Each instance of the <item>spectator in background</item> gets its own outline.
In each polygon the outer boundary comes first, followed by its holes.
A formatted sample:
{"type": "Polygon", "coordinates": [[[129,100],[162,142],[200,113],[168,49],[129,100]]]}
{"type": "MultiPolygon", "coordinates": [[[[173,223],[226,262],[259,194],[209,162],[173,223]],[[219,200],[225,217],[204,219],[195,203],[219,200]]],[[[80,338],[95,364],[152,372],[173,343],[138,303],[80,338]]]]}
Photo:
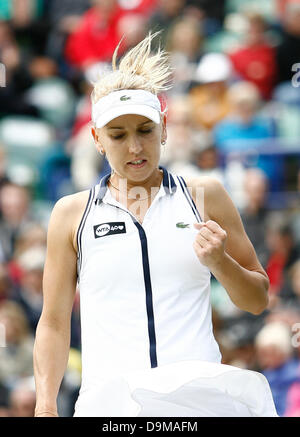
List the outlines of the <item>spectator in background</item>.
{"type": "Polygon", "coordinates": [[[289,1],[285,6],[284,14],[282,20],[282,40],[276,50],[276,55],[278,74],[278,82],[290,82],[296,70],[292,70],[293,65],[300,62],[300,2],[290,2],[289,1]]]}
{"type": "Polygon", "coordinates": [[[191,86],[189,93],[191,102],[193,124],[195,128],[211,129],[229,113],[230,107],[228,97],[228,81],[231,76],[231,65],[227,56],[220,53],[209,53],[202,56],[195,73],[195,81],[191,86]]]}
{"type": "Polygon", "coordinates": [[[215,126],[214,133],[216,145],[225,158],[232,152],[241,153],[245,165],[258,167],[265,172],[269,180],[269,187],[271,191],[280,190],[282,185],[283,171],[283,163],[280,157],[269,154],[264,155],[260,153],[259,146],[274,136],[273,128],[270,122],[259,115],[259,111],[261,103],[260,96],[256,86],[250,82],[241,81],[233,84],[228,91],[228,97],[231,107],[230,114],[215,126]],[[256,151],[254,157],[247,157],[247,150],[256,151]]]}
{"type": "Polygon", "coordinates": [[[270,301],[270,307],[272,308],[278,304],[278,294],[286,285],[287,278],[286,277],[288,269],[300,258],[300,254],[299,247],[295,244],[292,230],[286,218],[280,214],[270,214],[267,225],[266,240],[269,252],[269,255],[265,269],[269,277],[270,283],[269,293],[270,301]]]}
{"type": "Polygon", "coordinates": [[[11,114],[17,114],[38,115],[38,112],[34,106],[27,103],[22,95],[19,94],[24,91],[24,90],[30,81],[27,74],[20,48],[17,43],[15,36],[8,22],[0,20],[0,61],[5,67],[5,86],[0,86],[0,116],[11,114]]]}
{"type": "Polygon", "coordinates": [[[162,150],[160,162],[170,168],[175,165],[189,162],[191,157],[192,145],[192,128],[191,117],[192,117],[190,101],[187,96],[173,96],[168,99],[168,136],[166,144],[162,150]]]}
{"type": "MultiPolygon", "coordinates": [[[[111,59],[113,52],[121,37],[120,32],[131,33],[138,35],[134,38],[138,38],[146,28],[146,24],[141,17],[135,16],[135,21],[132,16],[131,23],[127,20],[127,24],[124,28],[124,21],[120,23],[121,19],[130,14],[136,14],[147,15],[152,8],[153,1],[145,0],[140,1],[134,8],[122,8],[117,0],[93,0],[93,6],[83,16],[75,30],[70,34],[66,41],[65,52],[66,59],[71,65],[80,69],[85,70],[92,65],[99,62],[105,62],[111,59]],[[130,25],[132,27],[134,24],[135,29],[126,27],[130,25]]],[[[127,49],[127,39],[125,38],[119,49],[119,56],[127,49]]],[[[131,38],[129,34],[129,44],[136,44],[131,38]]]]}
{"type": "Polygon", "coordinates": [[[6,386],[10,389],[15,385],[19,378],[33,375],[33,363],[32,359],[33,349],[33,337],[30,331],[26,315],[21,307],[16,302],[6,300],[0,307],[0,323],[5,327],[6,347],[0,347],[0,381],[4,382],[6,386]]]}
{"type": "Polygon", "coordinates": [[[266,100],[270,99],[275,84],[277,71],[276,68],[275,49],[267,42],[265,35],[267,24],[263,16],[255,13],[246,13],[247,24],[244,45],[238,49],[230,53],[229,54],[231,61],[235,71],[243,80],[251,82],[255,84],[260,93],[261,97],[266,100]]]}
{"type": "Polygon", "coordinates": [[[186,0],[186,4],[188,11],[195,15],[198,10],[198,17],[200,15],[202,22],[203,20],[204,31],[205,35],[211,35],[220,30],[225,18],[225,14],[226,0],[186,0]]]}
{"type": "Polygon", "coordinates": [[[15,286],[20,286],[22,274],[22,270],[18,262],[19,257],[26,251],[35,247],[46,247],[47,236],[45,227],[38,223],[30,223],[21,230],[16,239],[15,243],[15,247],[13,257],[9,262],[7,268],[8,266],[9,275],[12,282],[15,286]]]}
{"type": "Polygon", "coordinates": [[[21,270],[20,281],[20,286],[16,293],[14,298],[22,307],[25,313],[30,326],[31,332],[34,333],[42,310],[43,297],[42,290],[43,271],[46,252],[46,248],[42,246],[36,246],[28,249],[19,255],[17,261],[21,270]]]}
{"type": "Polygon", "coordinates": [[[31,223],[19,233],[18,237],[15,244],[14,258],[18,258],[21,254],[30,249],[34,247],[45,247],[47,240],[47,231],[43,225],[39,223],[31,223]]]}
{"type": "MultiPolygon", "coordinates": [[[[118,23],[120,19],[124,14],[124,10],[119,7],[117,0],[95,0],[93,7],[89,9],[83,16],[79,24],[67,39],[65,49],[65,56],[67,61],[73,66],[84,70],[93,64],[100,61],[106,61],[111,57],[116,46],[119,42],[119,37],[117,29],[118,23]]],[[[120,47],[120,53],[122,53],[122,47],[120,47]]]]}
{"type": "Polygon", "coordinates": [[[216,125],[214,130],[216,142],[220,150],[227,152],[246,149],[247,145],[246,140],[255,140],[260,140],[272,137],[273,132],[268,124],[258,116],[258,111],[260,107],[260,96],[256,86],[250,82],[240,81],[231,85],[228,91],[228,97],[230,105],[230,112],[226,118],[216,125]]]}
{"type": "MultiPolygon", "coordinates": [[[[46,252],[46,246],[38,244],[31,246],[27,249],[21,252],[16,258],[16,262],[19,267],[19,285],[15,287],[15,291],[11,298],[21,306],[25,313],[32,333],[35,333],[37,324],[41,315],[43,302],[43,274],[46,252]]],[[[80,342],[79,313],[78,302],[74,301],[73,311],[71,317],[71,346],[76,348],[80,347],[80,342]]]]}
{"type": "Polygon", "coordinates": [[[79,132],[68,141],[68,145],[71,155],[71,176],[73,185],[77,191],[88,189],[100,179],[108,169],[107,165],[105,164],[106,158],[98,153],[94,145],[93,139],[90,133],[90,125],[88,124],[80,128],[79,132]]]}
{"type": "Polygon", "coordinates": [[[285,280],[278,294],[279,301],[282,306],[289,308],[298,309],[300,314],[300,252],[298,257],[288,270],[286,276],[285,280]]]}
{"type": "MultiPolygon", "coordinates": [[[[160,40],[161,47],[165,47],[166,43],[167,35],[171,27],[176,21],[179,17],[183,15],[185,6],[186,0],[157,0],[157,9],[149,19],[148,24],[148,29],[154,32],[161,31],[160,40]]],[[[157,47],[158,41],[153,41],[153,50],[156,51],[157,47]]]]}
{"type": "Polygon", "coordinates": [[[147,22],[145,18],[142,14],[132,13],[130,14],[125,14],[119,21],[117,27],[117,32],[120,40],[125,34],[124,44],[126,44],[126,48],[127,50],[134,46],[146,37],[147,22]]]}
{"type": "Polygon", "coordinates": [[[242,317],[238,317],[235,321],[233,319],[226,321],[225,326],[228,325],[225,329],[221,330],[218,337],[219,346],[225,351],[225,356],[226,362],[223,363],[230,365],[246,369],[256,370],[254,339],[257,333],[263,325],[261,322],[259,327],[254,319],[247,320],[242,317]]]}
{"type": "Polygon", "coordinates": [[[4,302],[11,298],[13,298],[12,297],[14,293],[14,288],[12,280],[10,277],[9,272],[6,265],[1,263],[0,266],[0,307],[3,301],[4,302]]]}
{"type": "Polygon", "coordinates": [[[82,15],[90,6],[90,0],[51,0],[47,2],[47,15],[51,29],[48,35],[45,53],[50,57],[57,61],[61,62],[63,58],[63,53],[65,42],[69,34],[75,31],[81,20],[82,15]]]}
{"type": "Polygon", "coordinates": [[[195,176],[208,176],[213,177],[217,179],[224,184],[224,173],[220,166],[219,157],[218,152],[214,144],[212,136],[208,131],[199,132],[195,131],[193,134],[193,146],[192,161],[196,168],[195,176]]]}
{"type": "Polygon", "coordinates": [[[192,130],[191,143],[192,147],[191,150],[190,159],[185,162],[178,162],[171,165],[171,172],[179,174],[187,178],[191,178],[205,176],[209,176],[217,179],[222,183],[224,183],[224,172],[219,166],[219,158],[217,150],[214,145],[212,137],[208,131],[200,131],[192,130]]]}
{"type": "Polygon", "coordinates": [[[202,40],[203,36],[202,32],[201,25],[196,19],[190,16],[184,16],[177,19],[171,27],[167,35],[166,45],[166,49],[174,55],[179,54],[185,57],[187,62],[198,63],[202,55],[202,40]]]}
{"type": "Polygon", "coordinates": [[[279,322],[272,322],[265,325],[257,335],[255,341],[257,361],[259,368],[269,382],[277,412],[279,416],[284,416],[286,408],[286,399],[288,391],[292,384],[296,382],[300,382],[300,363],[299,359],[293,357],[293,353],[290,328],[285,323],[279,322]]]}
{"type": "Polygon", "coordinates": [[[40,53],[44,50],[48,28],[47,21],[43,15],[44,9],[44,0],[23,0],[21,1],[7,0],[0,3],[8,3],[7,13],[6,17],[9,21],[18,41],[18,43],[27,54],[36,54],[40,53]]]}
{"type": "Polygon", "coordinates": [[[176,21],[171,27],[166,37],[166,49],[170,54],[170,60],[174,70],[173,71],[175,85],[172,89],[172,95],[177,94],[186,94],[195,73],[196,67],[202,55],[202,33],[199,21],[195,17],[185,16],[176,21]]]}
{"type": "Polygon", "coordinates": [[[73,89],[67,81],[59,76],[58,66],[55,60],[45,56],[36,56],[28,63],[28,69],[31,77],[32,83],[26,92],[26,101],[38,109],[40,117],[57,129],[57,138],[64,137],[63,133],[68,129],[73,121],[75,102],[75,94],[73,89]]]}
{"type": "Polygon", "coordinates": [[[106,66],[108,64],[102,63],[97,63],[93,68],[87,69],[83,78],[80,85],[80,95],[78,99],[75,111],[72,130],[70,134],[70,140],[78,134],[81,128],[85,126],[90,122],[91,118],[91,100],[90,96],[92,91],[92,87],[91,82],[94,81],[98,74],[100,75],[102,71],[106,66]],[[96,74],[94,73],[96,69],[96,74]]]}
{"type": "Polygon", "coordinates": [[[2,186],[0,193],[0,212],[1,216],[0,221],[0,240],[2,249],[6,260],[10,260],[14,254],[15,242],[18,235],[27,225],[34,222],[30,210],[30,195],[28,191],[25,187],[9,182],[2,186]]]}
{"type": "Polygon", "coordinates": [[[30,61],[29,66],[29,71],[31,75],[33,81],[42,80],[48,79],[57,75],[58,71],[57,65],[55,61],[53,59],[46,57],[41,57],[35,57],[30,61]]]}
{"type": "Polygon", "coordinates": [[[11,392],[10,396],[11,412],[11,417],[34,417],[34,412],[36,399],[35,390],[35,386],[33,377],[28,377],[26,378],[21,378],[15,386],[11,392]]]}
{"type": "Polygon", "coordinates": [[[258,168],[247,169],[244,178],[244,186],[245,204],[241,212],[241,217],[247,234],[254,247],[261,264],[265,267],[269,255],[265,239],[266,235],[266,222],[268,215],[268,211],[266,206],[266,202],[268,189],[268,180],[265,174],[258,168]]]}
{"type": "Polygon", "coordinates": [[[12,76],[15,69],[19,66],[20,60],[20,51],[16,41],[15,36],[10,27],[8,22],[0,21],[0,55],[1,63],[5,65],[5,70],[6,80],[9,81],[12,76]]]}

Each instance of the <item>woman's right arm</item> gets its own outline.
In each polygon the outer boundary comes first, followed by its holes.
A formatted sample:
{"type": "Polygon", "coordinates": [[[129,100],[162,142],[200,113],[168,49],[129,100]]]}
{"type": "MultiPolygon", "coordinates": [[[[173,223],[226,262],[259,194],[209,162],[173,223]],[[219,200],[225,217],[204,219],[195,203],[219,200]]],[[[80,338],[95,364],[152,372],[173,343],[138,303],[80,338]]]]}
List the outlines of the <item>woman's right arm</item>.
{"type": "Polygon", "coordinates": [[[67,365],[70,345],[70,330],[71,316],[76,287],[77,276],[76,269],[77,255],[74,246],[74,217],[78,211],[74,211],[75,202],[74,195],[62,198],[54,206],[49,223],[47,241],[47,252],[43,280],[43,310],[37,328],[33,355],[36,390],[36,401],[35,416],[57,416],[57,405],[56,401],[60,385],[67,365]]]}

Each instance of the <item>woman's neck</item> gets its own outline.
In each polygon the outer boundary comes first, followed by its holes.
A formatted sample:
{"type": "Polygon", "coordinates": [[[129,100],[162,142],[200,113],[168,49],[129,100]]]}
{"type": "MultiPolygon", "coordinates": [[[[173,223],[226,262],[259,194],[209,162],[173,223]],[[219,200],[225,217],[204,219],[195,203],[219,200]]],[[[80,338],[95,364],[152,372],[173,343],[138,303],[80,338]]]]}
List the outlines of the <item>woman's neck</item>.
{"type": "Polygon", "coordinates": [[[163,171],[157,168],[156,170],[147,180],[135,182],[123,177],[117,173],[113,171],[109,179],[110,186],[112,186],[114,190],[118,191],[121,195],[125,195],[129,198],[137,200],[150,197],[154,193],[156,193],[160,186],[163,176],[163,171]]]}

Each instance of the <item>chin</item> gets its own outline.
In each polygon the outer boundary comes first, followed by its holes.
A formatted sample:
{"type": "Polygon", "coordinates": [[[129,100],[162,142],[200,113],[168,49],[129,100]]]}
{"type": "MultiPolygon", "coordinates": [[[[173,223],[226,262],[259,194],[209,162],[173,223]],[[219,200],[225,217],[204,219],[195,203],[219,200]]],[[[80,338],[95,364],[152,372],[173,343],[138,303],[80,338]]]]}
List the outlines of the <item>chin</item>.
{"type": "Polygon", "coordinates": [[[142,174],[136,175],[138,174],[133,174],[129,172],[127,174],[127,178],[129,181],[142,183],[148,179],[151,173],[147,172],[145,172],[142,174]]]}
{"type": "Polygon", "coordinates": [[[142,180],[148,177],[152,174],[155,169],[155,167],[146,162],[143,167],[139,168],[133,168],[128,165],[125,168],[125,173],[128,178],[135,180],[142,180]]]}

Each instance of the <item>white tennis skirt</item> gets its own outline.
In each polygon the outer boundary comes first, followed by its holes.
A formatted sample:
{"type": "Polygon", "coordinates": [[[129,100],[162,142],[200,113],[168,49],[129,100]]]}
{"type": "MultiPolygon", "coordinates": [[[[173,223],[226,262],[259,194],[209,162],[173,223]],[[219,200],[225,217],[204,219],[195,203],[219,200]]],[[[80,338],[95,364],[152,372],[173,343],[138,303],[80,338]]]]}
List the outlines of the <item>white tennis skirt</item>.
{"type": "Polygon", "coordinates": [[[178,362],[140,371],[129,372],[103,380],[89,389],[81,390],[75,406],[74,417],[278,417],[269,385],[265,377],[258,372],[247,370],[224,364],[194,360],[178,362]]]}

